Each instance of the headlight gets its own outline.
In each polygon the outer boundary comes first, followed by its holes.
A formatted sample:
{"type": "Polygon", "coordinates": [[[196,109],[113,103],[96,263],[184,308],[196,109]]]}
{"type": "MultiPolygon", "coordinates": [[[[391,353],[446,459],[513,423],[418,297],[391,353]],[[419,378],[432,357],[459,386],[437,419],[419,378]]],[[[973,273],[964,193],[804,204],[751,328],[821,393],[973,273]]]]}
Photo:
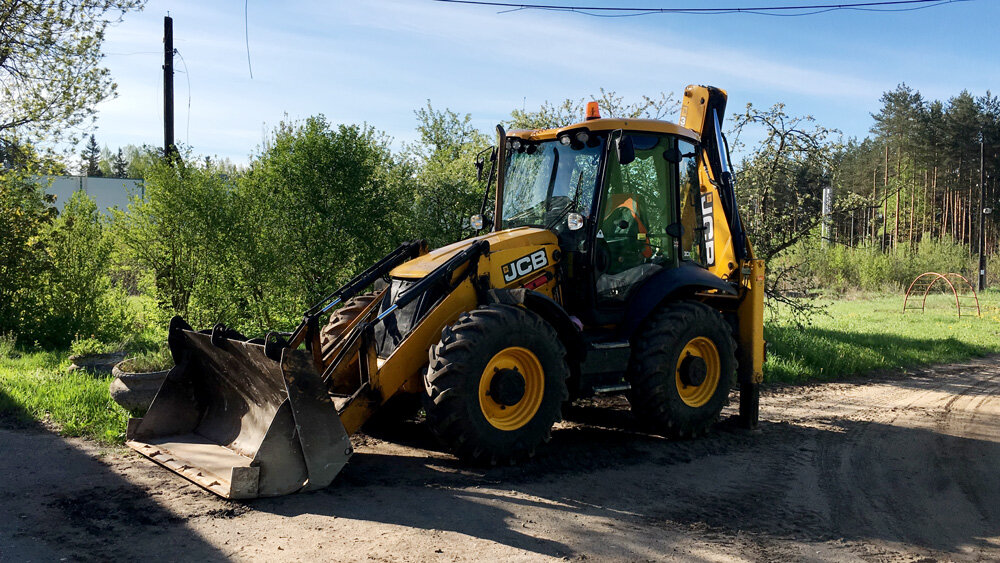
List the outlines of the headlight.
{"type": "Polygon", "coordinates": [[[570,231],[575,231],[581,229],[584,225],[584,217],[578,213],[572,212],[567,215],[567,225],[570,231]]]}

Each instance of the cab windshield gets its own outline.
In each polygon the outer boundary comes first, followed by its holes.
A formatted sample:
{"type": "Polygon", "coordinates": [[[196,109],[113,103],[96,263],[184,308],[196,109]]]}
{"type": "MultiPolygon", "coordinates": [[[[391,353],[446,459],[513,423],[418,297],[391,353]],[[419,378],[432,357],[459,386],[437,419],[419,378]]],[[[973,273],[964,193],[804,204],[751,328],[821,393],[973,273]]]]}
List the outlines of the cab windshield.
{"type": "Polygon", "coordinates": [[[508,146],[509,156],[506,163],[502,213],[502,225],[504,229],[525,226],[541,227],[559,232],[566,228],[566,216],[572,212],[588,215],[590,211],[597,179],[600,158],[604,138],[594,135],[585,143],[575,141],[569,145],[565,145],[556,140],[534,143],[521,140],[512,140],[508,146]]]}

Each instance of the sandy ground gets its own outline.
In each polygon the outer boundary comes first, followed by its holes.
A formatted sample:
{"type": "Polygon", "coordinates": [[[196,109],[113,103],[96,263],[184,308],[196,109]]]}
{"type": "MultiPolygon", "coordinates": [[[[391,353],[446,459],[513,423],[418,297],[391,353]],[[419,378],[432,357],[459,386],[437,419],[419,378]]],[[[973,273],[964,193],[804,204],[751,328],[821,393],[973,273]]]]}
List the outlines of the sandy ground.
{"type": "Polygon", "coordinates": [[[772,389],[763,396],[761,432],[748,435],[723,424],[708,438],[676,443],[637,431],[622,398],[610,398],[574,407],[534,463],[486,470],[465,467],[436,448],[421,426],[411,423],[383,436],[359,436],[358,454],[330,488],[315,493],[238,503],[222,500],[126,450],[101,451],[86,441],[61,439],[42,429],[0,429],[0,560],[270,560],[417,561],[587,559],[716,561],[859,560],[869,561],[1000,560],[1000,356],[863,381],[772,389]]]}

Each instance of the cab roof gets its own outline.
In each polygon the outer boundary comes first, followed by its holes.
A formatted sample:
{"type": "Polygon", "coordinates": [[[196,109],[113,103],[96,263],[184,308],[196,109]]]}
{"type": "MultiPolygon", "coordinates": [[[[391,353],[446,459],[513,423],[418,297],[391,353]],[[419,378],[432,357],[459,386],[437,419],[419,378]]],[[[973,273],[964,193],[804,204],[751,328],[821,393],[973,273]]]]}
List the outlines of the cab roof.
{"type": "Polygon", "coordinates": [[[620,129],[631,132],[661,133],[672,134],[687,138],[695,143],[700,142],[700,135],[696,132],[671,122],[648,119],[634,119],[598,118],[558,128],[531,130],[517,129],[507,133],[508,137],[516,137],[531,141],[544,141],[556,139],[561,133],[585,128],[593,132],[601,132],[612,131],[620,129]]]}

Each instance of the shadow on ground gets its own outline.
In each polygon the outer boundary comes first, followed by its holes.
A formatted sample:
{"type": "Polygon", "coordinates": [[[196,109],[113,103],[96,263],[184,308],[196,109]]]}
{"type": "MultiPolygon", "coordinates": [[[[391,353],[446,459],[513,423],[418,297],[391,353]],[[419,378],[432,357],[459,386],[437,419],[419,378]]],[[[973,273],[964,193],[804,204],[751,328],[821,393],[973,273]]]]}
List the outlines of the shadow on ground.
{"type": "Polygon", "coordinates": [[[189,559],[205,561],[222,561],[227,559],[219,551],[186,527],[182,519],[156,503],[148,490],[130,483],[89,454],[35,422],[0,390],[0,477],[0,561],[52,561],[67,560],[100,561],[139,559],[189,559]],[[119,542],[120,538],[129,538],[126,547],[119,542]]]}

